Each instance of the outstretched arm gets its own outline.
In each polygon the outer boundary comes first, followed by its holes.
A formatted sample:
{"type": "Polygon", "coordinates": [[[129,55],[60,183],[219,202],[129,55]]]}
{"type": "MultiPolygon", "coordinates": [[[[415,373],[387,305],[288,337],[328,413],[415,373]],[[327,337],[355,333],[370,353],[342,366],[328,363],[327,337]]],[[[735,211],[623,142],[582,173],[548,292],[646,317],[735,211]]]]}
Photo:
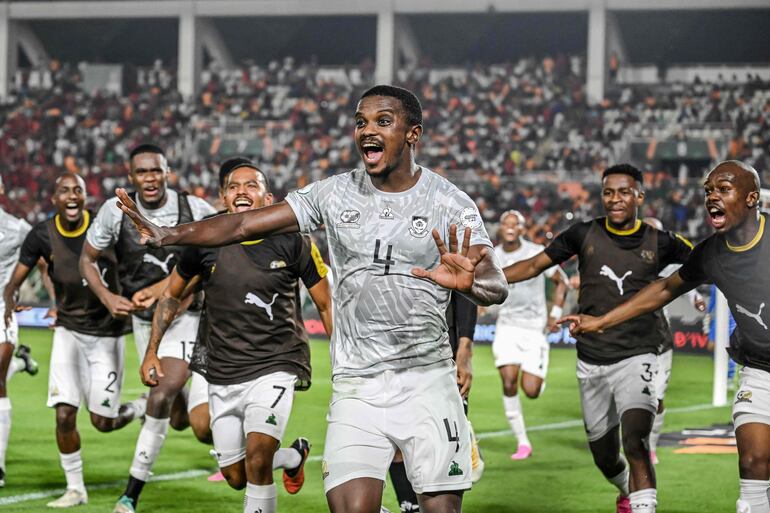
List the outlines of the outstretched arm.
{"type": "Polygon", "coordinates": [[[171,245],[188,245],[206,247],[216,247],[259,238],[278,233],[289,233],[299,231],[299,225],[293,210],[285,201],[258,209],[240,213],[218,215],[204,220],[170,227],[160,227],[153,224],[140,213],[135,203],[127,194],[124,189],[116,189],[116,194],[119,198],[118,207],[133,221],[141,235],[141,243],[156,247],[171,245]]]}
{"type": "Polygon", "coordinates": [[[506,299],[508,291],[502,271],[493,253],[484,245],[477,245],[470,247],[471,229],[466,227],[463,243],[459,253],[458,252],[457,226],[451,223],[449,233],[449,250],[435,228],[431,231],[440,255],[440,264],[432,271],[420,268],[412,268],[412,274],[418,277],[428,279],[441,286],[452,290],[456,290],[478,305],[485,306],[502,303],[506,299]]]}
{"type": "Polygon", "coordinates": [[[590,332],[600,331],[615,326],[640,315],[660,309],[677,297],[696,287],[698,283],[683,281],[678,271],[667,278],[658,280],[649,284],[627,301],[600,317],[596,317],[585,315],[575,315],[567,316],[559,320],[558,323],[571,322],[571,331],[573,335],[590,332]]]}
{"type": "Polygon", "coordinates": [[[507,283],[514,283],[526,280],[534,277],[538,275],[555,264],[553,260],[544,252],[540,253],[530,258],[513,264],[504,268],[503,270],[507,283]]]}

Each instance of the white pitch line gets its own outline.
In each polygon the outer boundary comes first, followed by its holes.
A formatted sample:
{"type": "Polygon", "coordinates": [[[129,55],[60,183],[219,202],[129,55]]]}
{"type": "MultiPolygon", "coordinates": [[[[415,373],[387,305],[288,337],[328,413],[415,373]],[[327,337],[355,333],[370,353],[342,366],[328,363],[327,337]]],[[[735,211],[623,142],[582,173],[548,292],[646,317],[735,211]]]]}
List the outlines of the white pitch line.
{"type": "MultiPolygon", "coordinates": [[[[64,494],[65,489],[43,491],[0,498],[0,506],[42,499],[64,494]]],[[[210,473],[203,470],[189,470],[180,472],[152,476],[149,481],[170,481],[202,476],[210,473]]],[[[583,424],[582,420],[574,419],[560,422],[533,426],[528,427],[528,431],[546,431],[578,427],[583,424]]],[[[683,413],[718,408],[710,404],[702,404],[689,406],[672,408],[667,408],[666,411],[672,413],[683,413]]],[[[481,440],[503,436],[511,435],[510,429],[490,432],[477,433],[477,439],[481,440]]],[[[116,481],[111,483],[105,483],[88,486],[88,491],[116,488],[124,485],[126,481],[116,481]]],[[[317,462],[322,460],[321,454],[308,457],[308,462],[317,462]]]]}
{"type": "MultiPolygon", "coordinates": [[[[36,500],[65,494],[66,489],[56,489],[39,492],[30,493],[0,498],[0,505],[7,505],[36,500]]],[[[202,476],[211,473],[204,470],[197,469],[153,476],[150,477],[150,481],[170,481],[202,476]]],[[[111,482],[87,486],[88,491],[117,488],[125,485],[125,480],[111,482]]]]}

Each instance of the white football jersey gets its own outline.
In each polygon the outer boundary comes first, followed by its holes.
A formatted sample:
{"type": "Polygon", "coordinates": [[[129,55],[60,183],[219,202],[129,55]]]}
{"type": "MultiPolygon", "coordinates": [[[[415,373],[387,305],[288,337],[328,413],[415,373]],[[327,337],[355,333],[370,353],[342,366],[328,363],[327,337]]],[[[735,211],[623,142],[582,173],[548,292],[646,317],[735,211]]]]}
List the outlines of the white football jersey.
{"type": "MultiPolygon", "coordinates": [[[[2,290],[9,281],[18,260],[20,249],[23,242],[31,227],[25,220],[15,217],[0,208],[0,290],[2,290]]],[[[0,294],[0,311],[4,311],[4,300],[0,294]]]]}
{"type": "MultiPolygon", "coordinates": [[[[509,285],[509,293],[507,299],[500,307],[497,321],[498,325],[512,326],[524,328],[540,330],[544,329],[547,323],[547,309],[545,293],[545,277],[552,277],[557,270],[557,266],[553,266],[539,275],[527,280],[509,285]]],[[[544,246],[521,238],[521,246],[513,252],[506,252],[501,245],[496,246],[494,250],[503,268],[518,262],[532,257],[543,251],[544,246]]]]}
{"type": "Polygon", "coordinates": [[[366,172],[360,169],[334,176],[289,194],[286,199],[296,215],[301,230],[309,231],[325,225],[335,286],[333,290],[334,325],[331,348],[332,376],[362,376],[375,374],[388,369],[400,369],[431,364],[451,358],[445,314],[451,291],[410,274],[414,267],[434,269],[441,260],[430,231],[435,227],[447,245],[450,224],[456,224],[461,235],[466,227],[472,228],[471,244],[492,246],[477,208],[473,201],[449,181],[423,167],[419,180],[411,189],[398,193],[386,193],[375,188],[366,172]]]}

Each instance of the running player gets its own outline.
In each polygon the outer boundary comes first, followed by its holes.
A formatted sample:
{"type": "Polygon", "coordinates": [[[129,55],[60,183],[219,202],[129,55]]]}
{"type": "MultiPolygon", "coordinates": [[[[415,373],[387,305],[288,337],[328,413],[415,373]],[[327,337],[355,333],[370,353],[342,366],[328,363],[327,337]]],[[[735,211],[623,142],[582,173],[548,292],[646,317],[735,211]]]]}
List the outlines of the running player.
{"type": "MultiPolygon", "coordinates": [[[[289,493],[297,493],[304,480],[303,466],[310,448],[308,441],[300,437],[287,449],[278,449],[290,415],[295,390],[306,390],[310,385],[310,356],[308,342],[300,311],[298,280],[302,280],[318,310],[327,333],[332,332],[331,301],[325,266],[317,248],[308,237],[293,233],[213,249],[185,248],[155,311],[151,340],[142,367],[142,381],[151,386],[158,384],[155,375],[163,377],[162,364],[157,357],[158,343],[177,312],[186,290],[200,281],[206,298],[198,340],[203,357],[202,369],[209,384],[209,402],[214,445],[221,471],[232,488],[245,489],[244,512],[276,511],[276,492],[272,474],[273,468],[284,468],[284,485],[289,493]]],[[[267,176],[248,159],[234,157],[221,165],[219,174],[222,200],[229,213],[242,212],[273,204],[267,176]]]]}
{"type": "MultiPolygon", "coordinates": [[[[18,341],[18,326],[15,314],[12,309],[9,315],[4,315],[0,322],[0,488],[5,487],[6,454],[11,427],[11,403],[7,393],[6,383],[16,371],[29,369],[31,374],[37,372],[37,367],[27,367],[26,362],[22,359],[14,357],[14,349],[18,341]]],[[[0,286],[5,286],[9,280],[18,258],[20,248],[25,237],[32,228],[25,220],[13,216],[0,207],[0,286]]],[[[0,196],[4,195],[4,186],[0,178],[0,196]]],[[[6,312],[4,300],[0,300],[1,311],[6,312]]],[[[28,359],[28,351],[23,355],[28,359]]]]}
{"type": "Polygon", "coordinates": [[[445,311],[452,288],[480,304],[502,303],[508,291],[475,203],[447,180],[414,162],[415,150],[422,133],[422,109],[413,93],[393,86],[375,86],[363,94],[355,114],[355,141],[365,167],[331,177],[289,194],[286,201],[257,210],[212,218],[180,227],[159,227],[147,220],[124,190],[117,190],[124,211],[139,226],[143,241],[153,245],[184,244],[218,246],[279,233],[312,230],[325,223],[334,277],[334,328],[331,347],[333,386],[323,466],[324,485],[331,512],[372,512],[380,509],[384,479],[396,447],[403,452],[408,475],[424,512],[460,511],[463,491],[470,487],[470,436],[456,382],[457,378],[446,331],[445,311]],[[457,224],[464,228],[463,242],[458,252],[457,224]]]}
{"type": "MultiPolygon", "coordinates": [[[[617,505],[617,512],[651,513],[655,511],[657,500],[655,475],[646,443],[657,407],[654,380],[657,369],[657,351],[662,342],[662,312],[655,312],[605,332],[577,337],[577,371],[584,421],[590,448],[596,465],[608,480],[620,490],[617,505]],[[620,452],[620,429],[623,433],[622,444],[628,466],[620,452]]],[[[657,230],[637,220],[637,211],[644,201],[641,172],[630,164],[620,164],[604,170],[602,182],[602,202],[607,216],[575,224],[556,238],[543,252],[505,268],[508,282],[517,282],[532,278],[552,266],[578,255],[580,276],[579,312],[604,313],[656,279],[660,270],[670,263],[684,262],[690,252],[690,245],[678,236],[657,230]]]]}
{"type": "MultiPolygon", "coordinates": [[[[531,457],[533,447],[527,436],[519,394],[519,381],[525,394],[532,399],[538,398],[543,389],[548,367],[549,345],[545,336],[546,329],[556,326],[555,322],[561,315],[567,288],[557,265],[546,270],[541,274],[523,282],[510,285],[508,297],[499,310],[492,349],[502,382],[504,411],[518,443],[517,451],[511,455],[511,460],[521,460],[531,457]],[[543,274],[551,279],[556,286],[550,318],[546,312],[545,281],[543,274]]],[[[501,214],[499,233],[501,243],[494,248],[501,265],[508,266],[543,252],[543,246],[524,239],[526,231],[526,221],[523,215],[514,209],[501,214]]]]}
{"type": "Polygon", "coordinates": [[[707,215],[716,233],[697,245],[690,257],[679,270],[667,278],[648,285],[630,300],[598,317],[587,315],[566,316],[562,321],[572,323],[573,332],[581,334],[605,330],[641,315],[657,310],[677,297],[703,283],[714,283],[725,295],[738,327],[727,350],[733,359],[744,366],[740,376],[740,385],[733,404],[733,415],[739,456],[740,496],[735,507],[738,513],[770,513],[770,383],[770,317],[766,307],[769,303],[770,275],[764,270],[770,256],[770,231],[766,227],[769,215],[759,212],[760,181],[757,171],[747,164],[737,161],[723,161],[708,174],[704,184],[707,215]]]}
{"type": "MultiPolygon", "coordinates": [[[[670,380],[673,361],[673,336],[670,330],[668,309],[664,307],[663,339],[665,343],[659,348],[658,361],[658,371],[656,375],[655,385],[658,401],[658,405],[649,440],[651,459],[654,465],[659,464],[656,450],[665,418],[665,396],[670,380]]],[[[687,295],[688,299],[698,311],[704,312],[706,307],[704,300],[696,290],[690,290],[687,295]]],[[[642,221],[658,230],[663,231],[663,224],[659,219],[652,217],[646,217],[642,221]]],[[[659,273],[659,277],[667,277],[680,268],[681,264],[670,264],[659,273]]]]}
{"type": "MultiPolygon", "coordinates": [[[[80,451],[80,438],[76,424],[81,397],[85,397],[93,426],[102,433],[119,429],[144,414],[146,399],[142,398],[122,406],[120,401],[123,379],[124,321],[113,317],[82,280],[77,264],[92,214],[84,208],[86,197],[85,183],[79,175],[65,173],[56,180],[52,200],[56,210],[55,216],[37,225],[27,236],[22,246],[18,263],[4,292],[6,320],[15,307],[18,289],[41,257],[46,260],[48,272],[55,287],[57,316],[53,340],[49,373],[48,406],[56,409],[56,436],[61,465],[66,477],[67,489],[63,496],[47,504],[51,508],[65,508],[87,503],[88,498],[83,478],[83,464],[80,451]]],[[[101,277],[109,289],[118,290],[114,259],[102,258],[98,262],[101,277]]]]}
{"type": "MultiPolygon", "coordinates": [[[[115,207],[117,200],[113,198],[105,202],[88,230],[80,261],[80,272],[96,295],[115,317],[131,317],[139,362],[143,359],[149,339],[152,315],[156,300],[162,292],[181,248],[165,248],[156,250],[140,245],[137,230],[115,207]],[[105,252],[113,248],[117,257],[118,273],[123,296],[116,294],[103,285],[95,263],[105,252]]],[[[206,383],[199,375],[194,375],[190,395],[186,405],[181,391],[190,376],[188,365],[196,337],[200,313],[190,308],[173,321],[157,354],[164,360],[164,378],[157,387],[152,388],[148,400],[145,421],[139,436],[125,495],[136,500],[162,445],[170,423],[175,429],[184,429],[188,424],[187,409],[195,432],[208,431],[195,425],[196,417],[208,419],[206,401],[206,383]],[[172,403],[177,414],[172,416],[172,403]]],[[[202,199],[167,189],[169,167],[163,151],[156,146],[147,144],[134,148],[130,154],[130,181],[136,190],[133,196],[146,214],[162,224],[173,225],[199,219],[216,211],[202,199]]]]}

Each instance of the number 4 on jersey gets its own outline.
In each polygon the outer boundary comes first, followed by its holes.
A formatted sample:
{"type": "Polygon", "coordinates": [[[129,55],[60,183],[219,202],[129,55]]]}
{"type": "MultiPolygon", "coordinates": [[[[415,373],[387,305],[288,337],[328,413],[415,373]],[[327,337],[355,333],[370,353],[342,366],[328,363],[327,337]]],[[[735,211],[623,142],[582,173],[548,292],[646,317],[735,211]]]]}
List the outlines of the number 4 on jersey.
{"type": "Polygon", "coordinates": [[[384,274],[388,275],[390,270],[390,266],[395,264],[397,262],[391,258],[392,252],[392,245],[388,244],[387,247],[385,257],[384,259],[380,257],[380,252],[381,240],[377,238],[375,245],[373,258],[373,262],[377,264],[384,264],[384,274]]]}

